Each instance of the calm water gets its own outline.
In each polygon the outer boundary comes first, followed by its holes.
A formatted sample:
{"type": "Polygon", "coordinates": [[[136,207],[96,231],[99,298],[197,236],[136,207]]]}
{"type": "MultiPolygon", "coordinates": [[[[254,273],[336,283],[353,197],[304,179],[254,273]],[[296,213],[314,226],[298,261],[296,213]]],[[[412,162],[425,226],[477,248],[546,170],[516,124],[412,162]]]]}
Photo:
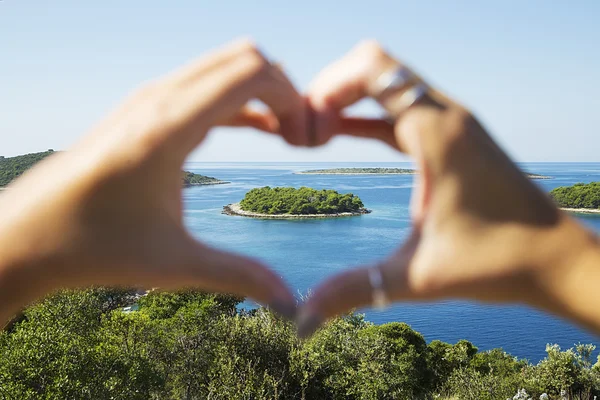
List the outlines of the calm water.
{"type": "MultiPolygon", "coordinates": [[[[190,163],[186,169],[232,182],[231,184],[191,188],[184,191],[187,225],[197,237],[217,247],[243,253],[263,260],[282,276],[297,293],[305,294],[321,280],[345,268],[387,257],[406,238],[410,231],[409,200],[413,177],[401,175],[380,176],[296,175],[292,173],[309,169],[362,166],[412,167],[406,163],[190,163]],[[221,215],[223,205],[241,200],[248,190],[266,185],[323,188],[329,188],[358,195],[373,212],[364,216],[338,219],[294,221],[262,220],[221,215]]],[[[446,301],[435,303],[398,304],[384,311],[361,310],[368,320],[377,323],[404,321],[423,334],[428,341],[438,339],[453,343],[461,339],[470,340],[482,350],[500,347],[514,355],[536,361],[544,357],[546,343],[557,343],[564,347],[570,347],[579,342],[600,344],[600,338],[555,317],[522,306],[493,306],[461,301],[446,301]]],[[[524,170],[554,177],[554,179],[534,181],[546,190],[579,182],[600,181],[600,163],[533,163],[521,165],[524,170]]],[[[600,233],[600,216],[579,216],[582,222],[600,233]]]]}

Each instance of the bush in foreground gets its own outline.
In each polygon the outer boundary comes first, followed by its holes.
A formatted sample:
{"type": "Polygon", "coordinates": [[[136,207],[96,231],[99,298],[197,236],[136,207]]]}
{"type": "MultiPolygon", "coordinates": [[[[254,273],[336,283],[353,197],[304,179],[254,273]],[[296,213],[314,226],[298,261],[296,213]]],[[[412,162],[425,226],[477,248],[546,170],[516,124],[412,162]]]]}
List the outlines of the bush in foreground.
{"type": "Polygon", "coordinates": [[[140,311],[127,313],[121,310],[136,297],[133,290],[96,288],[80,291],[62,291],[25,310],[23,319],[7,331],[0,333],[0,398],[15,399],[315,399],[512,399],[518,391],[536,400],[546,392],[548,399],[561,399],[561,392],[571,399],[592,399],[600,388],[600,363],[594,364],[592,358],[593,346],[583,345],[564,351],[556,346],[547,346],[548,356],[536,365],[515,358],[498,349],[481,352],[467,340],[452,344],[436,341],[427,344],[422,336],[403,323],[391,323],[378,326],[365,321],[361,315],[351,314],[332,320],[309,340],[298,341],[293,326],[264,309],[245,311],[236,308],[242,299],[229,296],[208,294],[196,291],[152,292],[138,301],[140,311]]]}

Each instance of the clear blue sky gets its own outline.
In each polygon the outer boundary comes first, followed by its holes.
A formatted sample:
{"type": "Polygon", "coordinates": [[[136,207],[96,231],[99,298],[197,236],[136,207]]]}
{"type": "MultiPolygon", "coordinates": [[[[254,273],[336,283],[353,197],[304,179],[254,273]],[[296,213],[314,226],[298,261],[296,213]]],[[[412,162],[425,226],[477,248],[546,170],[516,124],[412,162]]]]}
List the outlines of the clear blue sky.
{"type": "MultiPolygon", "coordinates": [[[[161,75],[206,51],[239,36],[252,36],[272,58],[280,60],[299,88],[305,89],[316,72],[364,38],[376,38],[433,83],[472,108],[500,143],[518,161],[600,161],[600,1],[505,0],[501,1],[399,0],[289,1],[147,0],[60,1],[0,0],[0,155],[7,156],[53,148],[63,150],[99,120],[131,90],[145,80],[161,75]]],[[[244,130],[217,130],[191,158],[207,161],[404,161],[403,157],[379,144],[356,139],[341,138],[320,149],[310,151],[291,148],[280,139],[244,130]]],[[[355,108],[356,112],[373,113],[377,109],[368,104],[355,108]]]]}

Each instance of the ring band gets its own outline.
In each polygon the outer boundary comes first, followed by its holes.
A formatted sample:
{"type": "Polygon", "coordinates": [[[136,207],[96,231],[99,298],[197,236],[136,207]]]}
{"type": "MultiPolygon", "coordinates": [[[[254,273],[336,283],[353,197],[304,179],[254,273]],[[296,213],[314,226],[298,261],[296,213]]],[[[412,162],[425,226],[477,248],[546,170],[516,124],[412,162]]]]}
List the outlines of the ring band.
{"type": "Polygon", "coordinates": [[[399,66],[398,68],[382,73],[376,81],[377,88],[374,97],[381,99],[386,96],[386,102],[391,101],[393,104],[394,114],[394,119],[399,115],[415,104],[427,94],[429,90],[428,85],[422,81],[408,68],[404,66],[399,66]],[[394,93],[399,93],[399,97],[391,99],[389,96],[394,93]]]}
{"type": "Polygon", "coordinates": [[[400,113],[405,111],[417,102],[424,96],[428,93],[428,87],[425,83],[421,82],[411,87],[402,94],[398,101],[400,108],[400,113]]]}
{"type": "Polygon", "coordinates": [[[403,90],[412,83],[418,80],[416,76],[411,70],[404,66],[401,66],[393,70],[387,71],[381,74],[376,81],[377,91],[374,97],[380,97],[394,91],[399,91],[403,90]]]}
{"type": "Polygon", "coordinates": [[[371,288],[372,288],[372,303],[375,308],[382,309],[386,308],[389,303],[387,296],[383,287],[383,277],[380,268],[376,266],[368,269],[368,276],[371,288]]]}

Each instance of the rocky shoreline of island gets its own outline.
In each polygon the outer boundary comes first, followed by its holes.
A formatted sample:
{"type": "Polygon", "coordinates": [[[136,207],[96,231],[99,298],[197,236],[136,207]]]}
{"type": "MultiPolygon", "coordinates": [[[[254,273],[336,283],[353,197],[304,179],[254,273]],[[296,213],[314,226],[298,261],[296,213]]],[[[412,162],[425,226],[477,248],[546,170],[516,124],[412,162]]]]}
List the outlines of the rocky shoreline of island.
{"type": "Polygon", "coordinates": [[[233,216],[239,216],[260,219],[281,219],[285,220],[294,219],[316,219],[337,218],[363,215],[371,213],[373,211],[364,208],[356,212],[347,212],[328,214],[266,214],[247,211],[242,209],[239,203],[234,203],[223,206],[222,214],[233,216]]]}
{"type": "Polygon", "coordinates": [[[561,210],[564,211],[572,213],[585,214],[600,214],[600,209],[582,208],[576,208],[560,207],[561,210]]]}

